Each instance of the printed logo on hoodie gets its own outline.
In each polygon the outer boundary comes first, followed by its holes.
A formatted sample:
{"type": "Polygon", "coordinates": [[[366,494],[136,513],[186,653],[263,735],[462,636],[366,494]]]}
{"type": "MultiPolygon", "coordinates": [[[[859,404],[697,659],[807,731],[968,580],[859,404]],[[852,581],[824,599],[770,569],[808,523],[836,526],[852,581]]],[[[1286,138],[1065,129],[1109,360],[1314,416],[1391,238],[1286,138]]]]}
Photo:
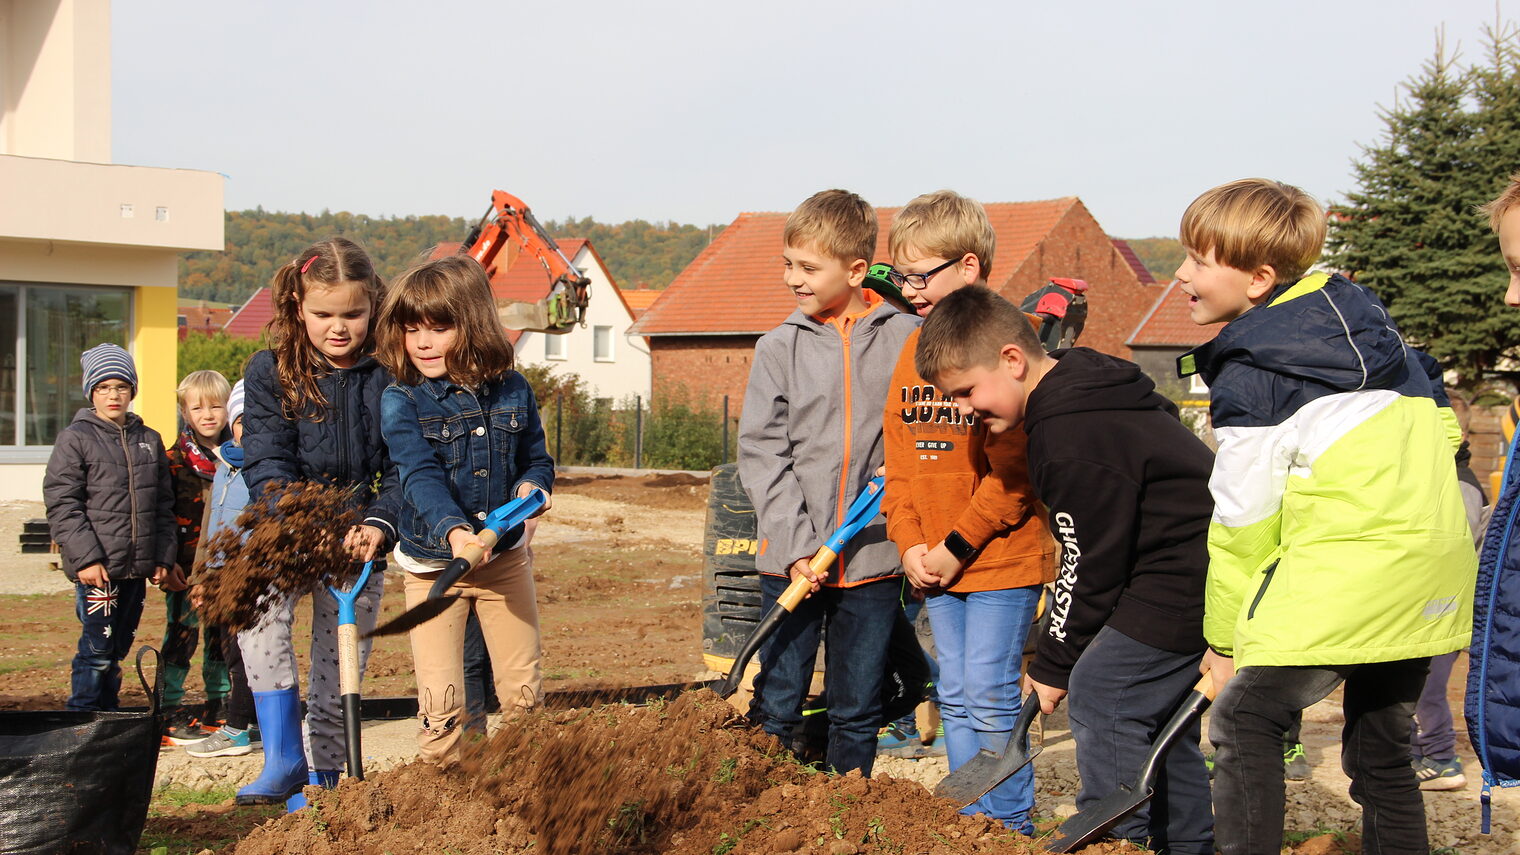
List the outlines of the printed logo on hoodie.
{"type": "Polygon", "coordinates": [[[904,424],[939,425],[967,428],[976,425],[976,415],[963,415],[960,410],[951,400],[932,385],[901,386],[899,390],[900,400],[903,405],[900,415],[904,424]]]}
{"type": "Polygon", "coordinates": [[[1065,628],[1073,598],[1073,591],[1077,577],[1077,567],[1081,552],[1076,536],[1075,522],[1069,513],[1059,512],[1051,518],[1061,543],[1061,565],[1055,588],[1054,603],[1049,630],[1049,636],[1065,641],[1066,636],[1065,628]]]}

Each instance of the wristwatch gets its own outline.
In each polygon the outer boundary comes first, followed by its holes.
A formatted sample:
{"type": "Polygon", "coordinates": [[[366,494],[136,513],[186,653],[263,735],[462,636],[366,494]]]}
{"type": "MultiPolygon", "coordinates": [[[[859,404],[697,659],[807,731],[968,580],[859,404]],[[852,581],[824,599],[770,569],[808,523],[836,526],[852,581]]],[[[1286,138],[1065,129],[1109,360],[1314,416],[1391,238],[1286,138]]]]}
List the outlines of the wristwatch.
{"type": "Polygon", "coordinates": [[[977,551],[958,531],[951,530],[945,537],[943,542],[948,551],[960,562],[964,563],[973,557],[977,551]]]}

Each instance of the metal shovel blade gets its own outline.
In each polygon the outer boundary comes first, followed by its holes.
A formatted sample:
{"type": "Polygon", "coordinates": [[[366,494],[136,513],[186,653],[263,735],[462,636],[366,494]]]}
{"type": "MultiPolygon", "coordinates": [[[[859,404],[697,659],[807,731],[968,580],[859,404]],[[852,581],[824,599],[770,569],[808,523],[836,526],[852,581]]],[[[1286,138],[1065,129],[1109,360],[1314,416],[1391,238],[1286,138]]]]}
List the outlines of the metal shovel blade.
{"type": "Polygon", "coordinates": [[[936,797],[948,799],[962,808],[969,806],[1033,760],[1044,748],[1040,745],[1030,746],[1029,731],[1040,709],[1039,697],[1032,693],[1025,700],[1004,749],[999,753],[984,749],[941,781],[932,792],[936,797]]]}

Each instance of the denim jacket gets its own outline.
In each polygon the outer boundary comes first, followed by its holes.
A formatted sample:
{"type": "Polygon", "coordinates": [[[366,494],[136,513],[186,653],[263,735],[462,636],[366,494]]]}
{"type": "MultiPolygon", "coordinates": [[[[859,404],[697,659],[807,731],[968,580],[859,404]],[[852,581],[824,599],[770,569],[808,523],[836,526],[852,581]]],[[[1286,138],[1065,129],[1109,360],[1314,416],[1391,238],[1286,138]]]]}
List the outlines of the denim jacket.
{"type": "Polygon", "coordinates": [[[448,531],[465,524],[475,531],[490,511],[513,498],[520,484],[530,483],[550,493],[555,473],[532,390],[522,375],[514,371],[487,383],[477,394],[446,379],[424,379],[419,385],[393,384],[382,393],[382,432],[392,460],[397,466],[407,507],[400,513],[400,546],[407,555],[419,558],[449,559],[452,555],[447,539],[448,531]]]}

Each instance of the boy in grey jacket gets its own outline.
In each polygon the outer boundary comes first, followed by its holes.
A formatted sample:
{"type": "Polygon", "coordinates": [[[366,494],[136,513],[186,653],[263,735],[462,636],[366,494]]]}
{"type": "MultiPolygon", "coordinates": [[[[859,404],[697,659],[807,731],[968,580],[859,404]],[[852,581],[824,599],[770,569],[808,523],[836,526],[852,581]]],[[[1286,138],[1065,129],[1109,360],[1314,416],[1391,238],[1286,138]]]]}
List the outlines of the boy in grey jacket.
{"type": "Polygon", "coordinates": [[[173,491],[162,437],[127,409],[137,389],[137,376],[130,355],[118,345],[101,344],[82,354],[83,390],[93,407],[81,409],[56,439],[44,479],[44,496],[51,537],[61,547],[63,571],[76,585],[76,611],[83,629],[73,664],[69,710],[116,710],[121,676],[120,661],[129,653],[142,609],[147,579],[172,591],[185,588],[183,575],[174,569],[177,541],[173,491]]]}
{"type": "Polygon", "coordinates": [[[807,564],[883,461],[881,411],[897,356],[920,319],[898,312],[862,288],[880,227],[873,208],[856,194],[831,189],[811,196],[788,217],[784,232],[785,282],[797,300],[797,311],[758,341],[740,422],[739,467],[741,481],[756,509],[763,607],[769,609],[792,579],[807,576],[814,590],[762,648],[760,673],[756,680],[756,713],[766,731],[788,742],[802,719],[801,708],[813,669],[821,626],[827,617],[825,686],[829,701],[828,768],[840,774],[856,768],[869,777],[873,765],[888,641],[902,591],[899,559],[880,519],[858,533],[825,577],[814,577],[807,564]]]}

